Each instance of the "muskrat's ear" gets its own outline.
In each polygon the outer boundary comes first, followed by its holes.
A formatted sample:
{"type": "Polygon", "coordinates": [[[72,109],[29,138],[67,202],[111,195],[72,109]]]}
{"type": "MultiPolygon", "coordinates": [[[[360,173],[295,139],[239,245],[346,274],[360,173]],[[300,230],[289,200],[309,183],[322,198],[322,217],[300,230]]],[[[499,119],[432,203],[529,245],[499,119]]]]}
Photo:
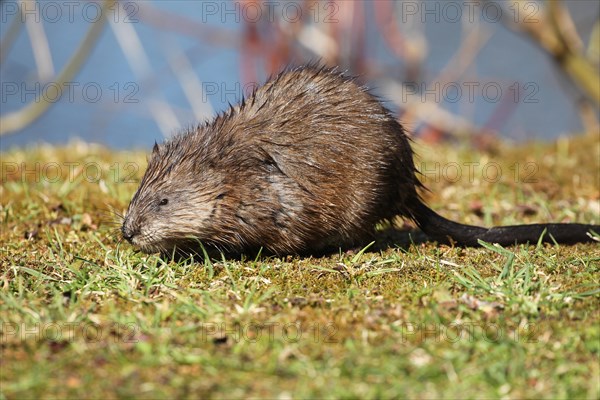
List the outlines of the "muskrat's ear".
{"type": "Polygon", "coordinates": [[[158,153],[159,147],[156,141],[155,141],[152,151],[152,153],[153,155],[158,153]]]}

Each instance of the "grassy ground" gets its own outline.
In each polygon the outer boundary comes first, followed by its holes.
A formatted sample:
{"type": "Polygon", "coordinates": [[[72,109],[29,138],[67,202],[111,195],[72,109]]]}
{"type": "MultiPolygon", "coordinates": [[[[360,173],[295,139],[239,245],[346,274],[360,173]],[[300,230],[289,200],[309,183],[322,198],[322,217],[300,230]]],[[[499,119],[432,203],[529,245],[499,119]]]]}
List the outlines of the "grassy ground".
{"type": "MultiPolygon", "coordinates": [[[[119,238],[109,207],[124,210],[146,165],[144,153],[114,152],[88,145],[74,144],[66,148],[41,147],[29,150],[13,150],[2,154],[0,261],[1,398],[151,398],[184,397],[220,398],[397,397],[422,398],[599,398],[600,390],[599,246],[594,244],[570,246],[546,245],[460,249],[431,243],[342,253],[322,258],[263,258],[241,261],[171,262],[137,253],[119,238]]],[[[427,201],[444,216],[467,223],[490,225],[540,221],[600,222],[600,145],[597,137],[588,136],[546,144],[532,143],[515,149],[498,143],[482,153],[462,145],[429,148],[417,144],[425,184],[432,190],[427,201]]]]}

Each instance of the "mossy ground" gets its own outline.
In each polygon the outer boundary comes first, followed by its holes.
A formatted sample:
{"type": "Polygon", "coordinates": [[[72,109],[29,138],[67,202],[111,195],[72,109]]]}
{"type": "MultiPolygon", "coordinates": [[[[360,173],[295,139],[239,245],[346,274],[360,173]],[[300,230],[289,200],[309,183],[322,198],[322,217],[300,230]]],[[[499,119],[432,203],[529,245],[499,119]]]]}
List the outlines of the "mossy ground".
{"type": "MultiPolygon", "coordinates": [[[[341,398],[499,398],[599,398],[600,390],[599,245],[539,245],[467,249],[424,243],[373,250],[343,252],[325,257],[259,258],[239,261],[175,262],[137,253],[120,240],[112,209],[123,212],[146,165],[144,152],[116,152],[76,142],[62,149],[48,146],[2,152],[0,288],[1,398],[162,398],[183,397],[206,398],[341,398]]],[[[432,192],[426,195],[429,204],[447,218],[480,225],[559,221],[600,223],[600,142],[590,134],[549,144],[531,143],[513,148],[500,144],[483,153],[466,146],[416,146],[424,181],[432,192]]]]}

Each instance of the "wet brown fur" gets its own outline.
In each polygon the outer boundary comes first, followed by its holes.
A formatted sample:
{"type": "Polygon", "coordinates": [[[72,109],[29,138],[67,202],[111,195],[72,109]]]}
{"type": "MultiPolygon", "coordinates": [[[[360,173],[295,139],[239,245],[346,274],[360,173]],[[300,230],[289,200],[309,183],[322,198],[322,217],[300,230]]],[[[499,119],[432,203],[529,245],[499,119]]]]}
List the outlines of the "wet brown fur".
{"type": "Polygon", "coordinates": [[[124,236],[144,252],[170,252],[175,248],[196,252],[200,241],[207,246],[230,253],[240,253],[263,248],[278,255],[356,244],[373,235],[375,223],[400,215],[414,220],[431,236],[443,242],[448,238],[444,232],[436,235],[436,224],[446,224],[448,229],[461,229],[469,235],[466,245],[477,244],[472,239],[485,233],[488,229],[457,224],[439,217],[423,204],[417,191],[420,187],[409,141],[403,128],[380,102],[352,79],[329,68],[303,67],[281,73],[256,90],[249,98],[216,118],[154,147],[145,175],[127,210],[122,229],[124,236]]]}

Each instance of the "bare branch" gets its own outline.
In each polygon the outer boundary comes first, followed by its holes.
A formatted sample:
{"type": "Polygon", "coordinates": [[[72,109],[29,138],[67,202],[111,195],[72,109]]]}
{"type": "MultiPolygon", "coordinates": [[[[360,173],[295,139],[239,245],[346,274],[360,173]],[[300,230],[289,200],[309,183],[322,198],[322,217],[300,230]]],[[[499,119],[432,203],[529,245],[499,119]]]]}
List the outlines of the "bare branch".
{"type": "MultiPolygon", "coordinates": [[[[115,0],[107,0],[103,2],[101,15],[96,23],[91,24],[86,35],[73,55],[59,74],[56,79],[56,83],[61,86],[66,82],[72,80],[89,56],[96,42],[103,30],[107,17],[109,7],[114,4],[115,0]]],[[[36,120],[47,111],[52,103],[42,97],[39,101],[34,101],[17,111],[8,113],[4,116],[0,117],[0,136],[15,132],[22,129],[36,120]]]]}
{"type": "Polygon", "coordinates": [[[23,26],[20,15],[15,15],[11,22],[9,27],[3,36],[0,43],[0,62],[5,61],[9,51],[23,26]]]}
{"type": "MultiPolygon", "coordinates": [[[[552,57],[566,76],[570,78],[581,91],[597,105],[600,105],[600,73],[592,61],[588,59],[583,51],[582,42],[576,31],[571,17],[567,9],[557,0],[550,0],[548,8],[541,8],[542,12],[536,23],[532,23],[519,20],[515,21],[509,18],[503,17],[504,25],[517,32],[526,34],[552,57]]],[[[524,0],[516,0],[520,3],[526,4],[524,0]]],[[[503,13],[504,17],[509,13],[503,13]]]]}

